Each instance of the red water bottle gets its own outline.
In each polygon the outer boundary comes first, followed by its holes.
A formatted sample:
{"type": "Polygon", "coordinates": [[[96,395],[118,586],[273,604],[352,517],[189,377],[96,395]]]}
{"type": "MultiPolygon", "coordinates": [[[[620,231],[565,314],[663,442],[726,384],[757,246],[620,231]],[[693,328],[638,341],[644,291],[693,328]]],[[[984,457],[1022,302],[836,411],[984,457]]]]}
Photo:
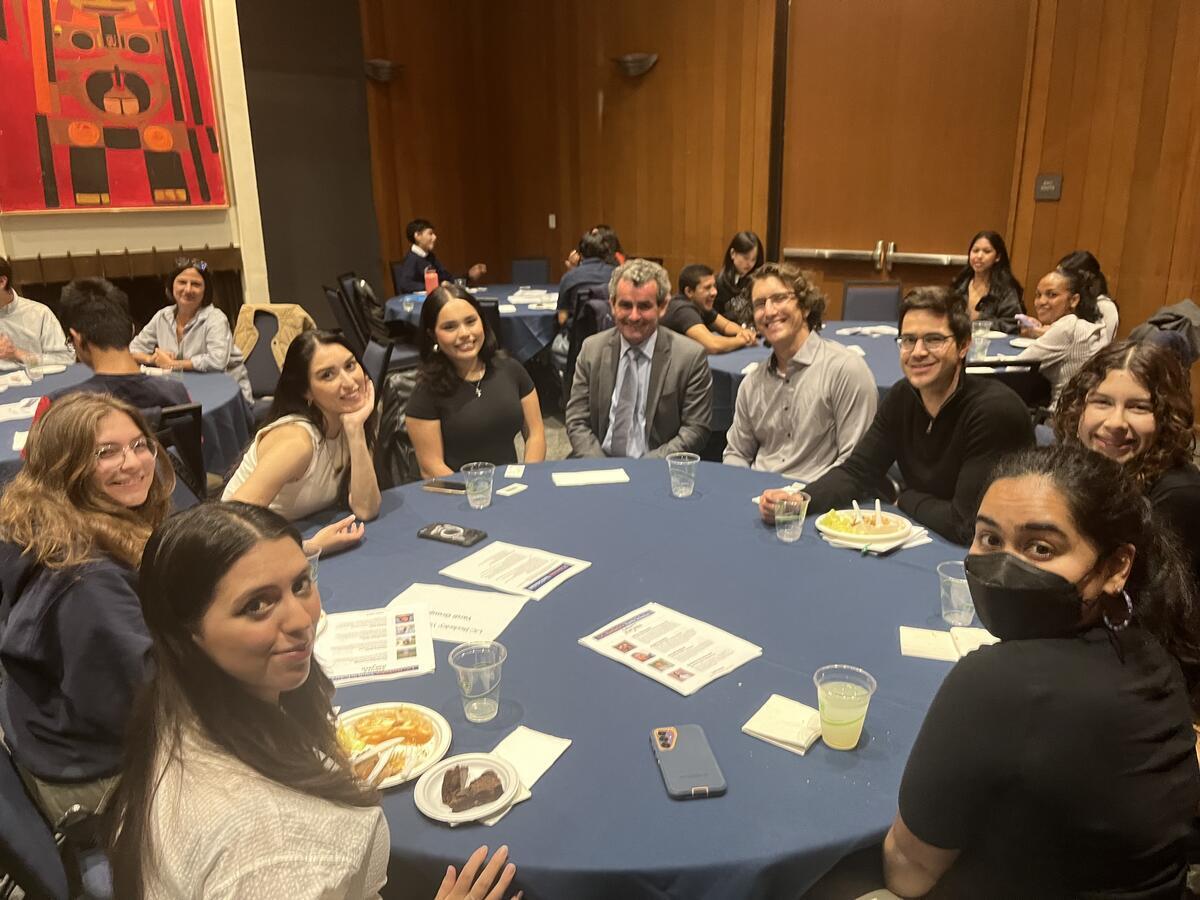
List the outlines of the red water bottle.
{"type": "Polygon", "coordinates": [[[438,274],[436,268],[430,266],[425,268],[424,275],[425,289],[427,293],[431,292],[437,288],[439,284],[438,274]]]}

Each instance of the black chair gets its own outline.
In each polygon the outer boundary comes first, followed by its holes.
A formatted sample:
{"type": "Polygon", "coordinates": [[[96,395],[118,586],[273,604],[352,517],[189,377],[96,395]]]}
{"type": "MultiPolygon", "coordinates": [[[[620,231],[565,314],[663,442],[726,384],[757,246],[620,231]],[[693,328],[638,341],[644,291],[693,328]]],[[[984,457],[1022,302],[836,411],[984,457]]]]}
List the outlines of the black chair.
{"type": "Polygon", "coordinates": [[[901,282],[847,281],[844,285],[844,294],[842,319],[850,321],[881,321],[890,323],[895,321],[897,317],[901,298],[901,282]]]}
{"type": "Polygon", "coordinates": [[[1009,359],[990,358],[985,360],[968,360],[967,365],[973,369],[990,369],[990,372],[976,372],[983,377],[991,377],[1008,386],[1018,394],[1034,416],[1035,421],[1040,421],[1047,417],[1052,392],[1050,383],[1040,371],[1040,361],[1020,361],[1009,359]]]}
{"type": "Polygon", "coordinates": [[[403,260],[394,260],[389,263],[390,272],[393,283],[393,288],[396,295],[408,293],[400,287],[400,276],[403,265],[403,260]]]}
{"type": "Polygon", "coordinates": [[[583,342],[589,337],[613,326],[611,306],[607,299],[607,289],[594,288],[589,291],[582,291],[578,297],[574,314],[569,326],[569,345],[566,365],[562,373],[562,393],[564,409],[570,397],[576,361],[583,342]]]}
{"type": "Polygon", "coordinates": [[[498,300],[479,299],[478,302],[480,308],[485,322],[491,330],[497,342],[501,342],[502,337],[501,328],[501,319],[498,300]]]}
{"type": "Polygon", "coordinates": [[[521,258],[511,260],[511,283],[528,286],[549,284],[549,260],[545,258],[521,258]]]}
{"type": "Polygon", "coordinates": [[[384,318],[384,307],[380,305],[373,290],[365,279],[358,277],[353,271],[337,276],[344,297],[359,314],[358,319],[364,325],[367,338],[382,344],[392,342],[393,350],[388,368],[389,372],[416,367],[421,362],[418,347],[411,339],[412,326],[393,327],[404,323],[387,323],[384,318]]]}
{"type": "Polygon", "coordinates": [[[27,792],[8,749],[0,741],[0,815],[0,898],[10,898],[19,887],[26,897],[65,900],[71,896],[68,876],[54,833],[27,792]]]}
{"type": "Polygon", "coordinates": [[[390,341],[382,345],[373,340],[369,340],[363,354],[363,368],[374,384],[377,397],[381,396],[385,377],[389,369],[389,364],[393,350],[393,345],[390,341]]]}
{"type": "Polygon", "coordinates": [[[170,451],[174,452],[186,467],[185,471],[176,473],[185,479],[187,486],[201,498],[207,496],[207,480],[202,451],[202,412],[200,404],[191,403],[161,408],[156,433],[161,444],[170,451]]]}
{"type": "Polygon", "coordinates": [[[355,354],[361,358],[366,345],[367,337],[360,331],[356,320],[340,292],[324,286],[325,296],[337,323],[339,329],[355,354]]]}

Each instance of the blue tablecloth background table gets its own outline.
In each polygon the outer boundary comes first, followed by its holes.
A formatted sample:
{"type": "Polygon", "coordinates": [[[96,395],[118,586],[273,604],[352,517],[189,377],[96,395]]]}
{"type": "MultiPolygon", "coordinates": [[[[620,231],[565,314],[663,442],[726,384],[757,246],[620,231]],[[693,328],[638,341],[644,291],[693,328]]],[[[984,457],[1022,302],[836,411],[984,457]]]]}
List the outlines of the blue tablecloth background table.
{"type": "Polygon", "coordinates": [[[447,864],[459,865],[477,846],[509,844],[520,886],[531,900],[797,897],[847,853],[881,840],[894,815],[902,770],[926,709],[950,665],[900,656],[897,625],[942,628],[935,565],[965,553],[941,540],[880,559],[829,546],[818,537],[810,519],[798,544],[784,545],[760,520],[752,498],[780,477],[701,462],[694,497],[673,499],[665,461],[581,460],[526,466],[524,492],[472,511],[463,497],[428,493],[415,484],[385,492],[381,516],[368,524],[363,545],[320,562],[320,590],[328,612],[380,607],[414,581],[455,584],[437,571],[487,544],[465,549],[416,538],[417,529],[436,521],[479,527],[498,539],[589,560],[593,565],[538,602],[529,601],[500,638],[507,647],[499,715],[487,725],[466,723],[444,643],[436,642],[437,672],[421,677],[342,688],[335,701],[345,709],[382,701],[412,701],[440,710],[454,729],[450,754],[490,750],[519,723],[574,742],[533,788],[533,795],[492,828],[476,824],[452,829],[426,819],[414,807],[411,784],[385,793],[383,803],[394,847],[387,896],[430,897],[447,864]],[[647,601],[656,601],[759,644],[763,655],[686,698],[578,644],[578,639],[647,601]],[[859,749],[834,752],[818,742],[803,758],[745,735],[739,729],[773,692],[816,706],[812,673],[833,661],[861,665],[879,680],[859,749]],[[721,798],[681,802],[668,798],[649,746],[651,728],[692,723],[702,725],[729,784],[721,798]],[[620,465],[631,475],[629,484],[556,489],[550,472],[620,465]]]}
{"type": "MultiPolygon", "coordinates": [[[[248,407],[235,379],[222,372],[205,373],[183,372],[182,381],[193,402],[199,403],[202,409],[203,453],[206,471],[222,474],[238,460],[250,437],[251,423],[248,407]]],[[[29,386],[13,386],[0,393],[0,405],[36,396],[40,397],[82,382],[92,375],[91,369],[81,364],[73,364],[61,373],[49,375],[29,386]]],[[[0,480],[7,481],[22,465],[20,454],[12,449],[15,432],[30,430],[32,419],[0,423],[0,480]]]]}
{"type": "MultiPolygon", "coordinates": [[[[526,362],[551,343],[557,331],[556,311],[552,309],[531,309],[525,304],[514,304],[517,309],[513,313],[501,312],[501,333],[498,337],[500,344],[520,362],[526,362]]],[[[419,322],[421,307],[426,294],[422,292],[395,296],[389,299],[385,306],[385,321],[402,321],[415,326],[419,322]],[[411,302],[411,309],[405,310],[405,302],[411,302]]],[[[511,303],[510,297],[522,287],[514,284],[485,285],[473,293],[477,299],[497,300],[502,304],[511,303]]],[[[557,291],[557,285],[533,285],[534,289],[557,291]]]]}

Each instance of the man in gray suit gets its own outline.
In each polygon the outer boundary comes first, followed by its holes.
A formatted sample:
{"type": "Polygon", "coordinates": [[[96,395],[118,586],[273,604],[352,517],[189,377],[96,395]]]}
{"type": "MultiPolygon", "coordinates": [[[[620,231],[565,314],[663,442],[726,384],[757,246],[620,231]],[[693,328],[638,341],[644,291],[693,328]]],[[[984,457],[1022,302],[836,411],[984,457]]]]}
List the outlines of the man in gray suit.
{"type": "Polygon", "coordinates": [[[566,427],[575,457],[663,457],[675,451],[700,452],[708,440],[712,400],[712,378],[703,346],[658,325],[670,297],[669,277],[664,267],[643,259],[631,259],[614,270],[608,286],[615,327],[585,339],[577,359],[571,395],[566,410],[566,427]]]}

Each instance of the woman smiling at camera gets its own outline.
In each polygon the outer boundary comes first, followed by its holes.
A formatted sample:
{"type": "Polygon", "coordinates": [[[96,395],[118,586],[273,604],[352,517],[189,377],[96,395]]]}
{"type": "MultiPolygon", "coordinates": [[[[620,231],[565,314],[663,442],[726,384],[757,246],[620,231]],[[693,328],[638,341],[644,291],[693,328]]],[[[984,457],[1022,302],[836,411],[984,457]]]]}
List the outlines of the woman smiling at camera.
{"type": "MultiPolygon", "coordinates": [[[[264,898],[361,900],[376,897],[385,882],[391,841],[376,790],[356,780],[336,739],[331,700],[334,686],[311,658],[321,603],[297,531],[273,511],[240,502],[199,505],[167,521],[148,541],[137,588],[153,644],[156,674],[134,708],[122,782],[114,800],[112,856],[115,896],[127,900],[147,898],[264,898]]],[[[488,848],[478,848],[459,875],[450,866],[437,893],[438,900],[499,900],[515,873],[503,846],[480,873],[488,848]]]]}
{"type": "Polygon", "coordinates": [[[1002,238],[997,232],[984,230],[977,233],[969,244],[968,265],[958,273],[951,285],[951,290],[965,298],[971,320],[991,320],[993,328],[1014,335],[1018,330],[1017,315],[1024,313],[1022,298],[1023,289],[1012,273],[1007,248],[1002,238]]]}
{"type": "Polygon", "coordinates": [[[1171,350],[1151,343],[1119,342],[1096,353],[1064,389],[1054,423],[1057,440],[1062,444],[1080,445],[1119,462],[1142,489],[1159,515],[1173,528],[1185,551],[1190,552],[1195,582],[1200,589],[1200,473],[1191,461],[1195,445],[1194,416],[1187,372],[1171,350]]]}
{"type": "Polygon", "coordinates": [[[28,789],[52,823],[76,802],[91,812],[101,808],[116,779],[129,706],[144,677],[150,643],[134,590],[134,573],[150,531],[168,515],[174,477],[171,467],[158,458],[159,445],[136,409],[106,394],[72,394],[59,399],[30,429],[27,461],[0,498],[0,667],[0,727],[28,789]]]}
{"type": "Polygon", "coordinates": [[[292,341],[285,357],[267,424],[261,428],[223,492],[223,500],[237,500],[269,507],[293,522],[331,506],[344,496],[352,515],[320,531],[308,543],[327,552],[358,543],[364,528],[353,519],[370,520],[378,514],[382,502],[372,458],[375,400],[374,386],[342,336],[320,331],[306,331],[292,341]]]}
{"type": "Polygon", "coordinates": [[[1077,448],[1042,448],[1002,459],[981,502],[965,570],[977,615],[1001,643],[971,651],[948,674],[925,717],[900,785],[898,814],[883,846],[887,887],[903,896],[991,898],[1109,896],[1178,899],[1182,894],[1188,835],[1200,801],[1200,781],[1191,722],[1200,701],[1200,611],[1180,551],[1158,527],[1136,484],[1106,457],[1077,448]]]}
{"type": "Polygon", "coordinates": [[[234,343],[229,321],[224,312],[213,306],[211,275],[206,261],[182,258],[168,277],[167,296],[173,303],[159,310],[129,345],[130,352],[139,363],[168,370],[204,372],[225,372],[237,381],[246,402],[254,402],[241,351],[234,343]]]}
{"type": "Polygon", "coordinates": [[[407,422],[423,478],[447,476],[473,460],[498,464],[518,462],[514,439],[519,432],[525,440],[525,463],[545,461],[545,436],[537,392],[525,368],[497,348],[495,336],[485,322],[477,301],[467,290],[447,282],[429,294],[422,306],[419,328],[422,368],[407,409],[407,422]]]}
{"type": "Polygon", "coordinates": [[[1090,357],[1108,342],[1096,303],[1090,278],[1080,271],[1055,269],[1038,282],[1034,304],[1038,325],[1022,325],[1021,336],[1035,340],[1016,359],[1041,361],[1040,372],[1051,383],[1051,407],[1056,406],[1061,390],[1090,357]]]}

